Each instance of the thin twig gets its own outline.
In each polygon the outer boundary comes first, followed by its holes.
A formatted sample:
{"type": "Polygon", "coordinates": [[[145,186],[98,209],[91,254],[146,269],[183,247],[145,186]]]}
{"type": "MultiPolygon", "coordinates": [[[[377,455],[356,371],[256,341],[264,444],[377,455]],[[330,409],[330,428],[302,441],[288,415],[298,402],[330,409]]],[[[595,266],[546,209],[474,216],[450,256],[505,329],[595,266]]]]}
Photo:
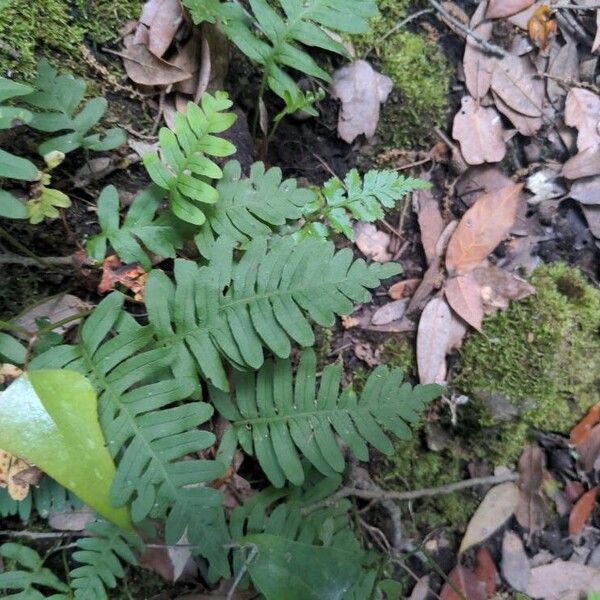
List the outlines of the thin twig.
{"type": "Polygon", "coordinates": [[[250,552],[233,582],[231,587],[227,593],[226,600],[233,600],[235,592],[246,572],[250,563],[254,560],[258,552],[258,548],[256,545],[252,545],[250,552]]]}
{"type": "Polygon", "coordinates": [[[562,9],[566,9],[576,11],[580,11],[593,10],[600,9],[600,3],[593,5],[588,6],[584,6],[569,4],[559,4],[551,8],[554,10],[562,9]]]}
{"type": "Polygon", "coordinates": [[[0,254],[0,265],[5,264],[18,264],[27,267],[33,266],[51,269],[57,266],[73,266],[73,256],[57,257],[43,257],[43,263],[37,258],[26,257],[15,254],[0,254]]]}
{"type": "Polygon", "coordinates": [[[44,260],[43,258],[39,257],[30,250],[23,244],[6,230],[2,227],[0,227],[0,238],[3,238],[17,249],[35,261],[40,265],[47,268],[51,268],[51,265],[44,260]]]}
{"type": "Polygon", "coordinates": [[[473,30],[457,19],[445,10],[441,4],[436,0],[429,0],[430,4],[447,20],[466,35],[473,41],[480,45],[483,50],[489,53],[503,58],[507,55],[506,51],[502,48],[482,38],[473,30]]]}

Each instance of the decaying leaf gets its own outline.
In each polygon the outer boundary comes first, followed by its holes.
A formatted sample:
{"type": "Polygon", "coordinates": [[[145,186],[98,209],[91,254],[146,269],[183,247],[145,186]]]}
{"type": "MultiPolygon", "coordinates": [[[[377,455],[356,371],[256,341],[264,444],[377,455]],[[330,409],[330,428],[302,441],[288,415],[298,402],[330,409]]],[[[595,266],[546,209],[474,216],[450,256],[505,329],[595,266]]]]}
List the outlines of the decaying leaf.
{"type": "Polygon", "coordinates": [[[531,576],[531,571],[521,538],[515,533],[511,531],[506,531],[503,538],[502,547],[501,571],[504,578],[514,590],[521,592],[526,592],[531,576]]]}
{"type": "Polygon", "coordinates": [[[582,495],[573,507],[569,517],[569,535],[579,535],[583,530],[587,522],[591,516],[597,502],[598,486],[596,486],[582,495]]]}
{"type": "Polygon", "coordinates": [[[597,568],[570,561],[557,560],[551,563],[536,567],[531,569],[531,577],[526,594],[534,599],[557,600],[569,592],[579,592],[583,594],[593,590],[600,590],[600,572],[597,568]]]}
{"type": "Polygon", "coordinates": [[[514,182],[496,166],[488,165],[481,165],[469,168],[461,177],[456,185],[456,191],[464,203],[469,207],[474,204],[476,200],[486,193],[495,192],[508,186],[514,182]]]}
{"type": "Polygon", "coordinates": [[[545,4],[535,10],[528,23],[528,30],[530,39],[539,49],[544,50],[548,47],[550,40],[557,32],[557,21],[553,17],[552,9],[549,5],[545,4]]]}
{"type": "Polygon", "coordinates": [[[488,162],[500,162],[506,154],[506,145],[504,140],[502,122],[496,110],[492,108],[485,108],[477,103],[473,98],[466,96],[462,99],[461,108],[456,115],[454,121],[452,135],[459,143],[462,154],[466,162],[471,165],[476,165],[488,162]]]}
{"type": "Polygon", "coordinates": [[[590,471],[594,469],[600,456],[600,425],[596,425],[587,433],[585,437],[580,443],[575,446],[581,463],[585,471],[590,471]]]}
{"type": "Polygon", "coordinates": [[[465,567],[459,565],[448,575],[448,580],[444,585],[439,595],[440,600],[484,600],[487,596],[485,583],[476,577],[474,573],[469,570],[465,567]]]}
{"type": "Polygon", "coordinates": [[[390,241],[390,237],[387,233],[379,231],[372,223],[358,222],[354,225],[355,243],[358,248],[364,255],[373,260],[379,262],[389,262],[393,256],[388,252],[388,248],[390,241]]]}
{"type": "Polygon", "coordinates": [[[522,184],[514,184],[495,192],[484,195],[466,212],[450,240],[446,254],[446,266],[450,274],[464,274],[476,268],[507,236],[515,223],[521,198],[522,184]]]}
{"type": "Polygon", "coordinates": [[[420,382],[424,384],[431,383],[441,383],[445,380],[446,370],[445,358],[450,332],[451,314],[450,309],[445,301],[439,298],[434,298],[427,305],[423,311],[419,324],[417,336],[417,359],[420,382]]]}
{"type": "Polygon", "coordinates": [[[541,128],[543,124],[543,116],[533,117],[527,116],[520,113],[512,108],[507,104],[494,91],[492,94],[496,107],[513,125],[521,135],[530,137],[535,135],[541,128]]]}
{"type": "Polygon", "coordinates": [[[528,8],[533,4],[535,0],[490,0],[486,14],[487,18],[494,19],[508,17],[520,12],[528,8]]]}
{"type": "Polygon", "coordinates": [[[338,135],[349,144],[359,135],[365,134],[367,138],[373,138],[379,120],[380,106],[387,98],[392,89],[393,84],[390,78],[375,71],[369,63],[363,60],[357,60],[351,64],[343,67],[333,74],[332,96],[341,99],[342,105],[338,122],[338,135]]]}
{"type": "Polygon", "coordinates": [[[568,93],[565,106],[565,123],[569,126],[574,127],[578,130],[577,147],[580,152],[599,145],[600,143],[600,134],[598,127],[600,120],[600,97],[596,94],[588,90],[580,88],[571,88],[568,93]]]}
{"type": "Polygon", "coordinates": [[[480,332],[484,313],[481,291],[481,287],[472,273],[468,273],[464,275],[448,279],[445,284],[444,291],[447,300],[452,309],[465,321],[480,332]]]}
{"type": "Polygon", "coordinates": [[[546,507],[542,493],[542,489],[544,478],[544,471],[545,457],[542,449],[535,445],[528,445],[519,459],[519,477],[518,487],[520,492],[518,505],[515,511],[515,515],[520,525],[532,532],[539,530],[543,527],[545,520],[546,507]]]}
{"type": "Polygon", "coordinates": [[[95,520],[96,518],[94,511],[90,508],[84,505],[82,508],[74,510],[69,510],[58,512],[52,512],[48,518],[48,524],[54,529],[62,531],[83,531],[86,527],[87,524],[95,520]]]}
{"type": "Polygon", "coordinates": [[[122,263],[115,254],[106,258],[102,264],[102,278],[98,288],[98,294],[105,294],[114,289],[115,285],[119,283],[134,293],[135,300],[143,300],[144,288],[147,274],[141,266],[137,263],[127,265],[122,263]]]}
{"type": "Polygon", "coordinates": [[[510,301],[519,300],[535,293],[535,288],[525,280],[508,271],[492,265],[490,265],[473,270],[473,276],[479,285],[481,290],[481,297],[485,314],[492,314],[499,309],[503,310],[508,308],[510,301]]]}
{"type": "Polygon", "coordinates": [[[193,73],[188,73],[151,53],[145,45],[131,43],[123,49],[120,55],[122,56],[125,70],[130,79],[136,83],[141,85],[156,86],[165,86],[179,82],[191,78],[193,73]]]}
{"type": "Polygon", "coordinates": [[[600,9],[596,11],[596,34],[593,43],[591,52],[595,54],[600,47],[600,9]]]}
{"type": "Polygon", "coordinates": [[[416,290],[419,286],[422,280],[420,279],[406,279],[398,282],[391,286],[388,291],[389,296],[394,300],[399,300],[412,297],[416,290]]]}
{"type": "Polygon", "coordinates": [[[533,117],[542,117],[542,107],[544,92],[544,85],[535,85],[534,71],[527,57],[519,57],[508,54],[503,58],[496,61],[492,77],[491,88],[510,108],[526,116],[533,117]]]}
{"type": "Polygon", "coordinates": [[[513,482],[506,482],[493,487],[486,495],[469,522],[459,550],[460,555],[471,547],[480,543],[485,540],[506,523],[506,522],[514,513],[519,500],[519,489],[513,482]]]}
{"type": "Polygon", "coordinates": [[[373,315],[371,321],[373,325],[385,325],[393,321],[401,319],[406,311],[410,299],[404,298],[406,299],[397,300],[390,302],[379,308],[373,315]]]}
{"type": "Polygon", "coordinates": [[[5,451],[0,448],[0,488],[7,488],[8,494],[13,500],[22,501],[28,496],[31,485],[37,485],[42,475],[41,471],[24,460],[5,451]]]}
{"type": "Polygon", "coordinates": [[[418,221],[421,234],[421,243],[423,247],[428,265],[432,263],[436,255],[436,245],[441,235],[444,228],[444,224],[437,200],[434,197],[430,189],[420,190],[414,193],[414,204],[417,208],[418,221]]]}

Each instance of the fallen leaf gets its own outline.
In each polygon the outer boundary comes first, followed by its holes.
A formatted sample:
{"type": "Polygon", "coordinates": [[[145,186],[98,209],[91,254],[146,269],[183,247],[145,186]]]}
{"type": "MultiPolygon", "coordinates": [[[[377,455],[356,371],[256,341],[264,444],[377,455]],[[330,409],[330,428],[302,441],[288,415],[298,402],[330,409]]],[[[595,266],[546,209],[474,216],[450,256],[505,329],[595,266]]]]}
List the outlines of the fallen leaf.
{"type": "Polygon", "coordinates": [[[563,164],[562,175],[566,178],[571,180],[600,175],[600,145],[589,147],[572,157],[563,164]]]}
{"type": "Polygon", "coordinates": [[[441,288],[445,279],[441,271],[441,262],[440,258],[436,256],[435,260],[431,264],[426,271],[420,284],[412,297],[409,305],[407,309],[407,314],[419,311],[423,308],[427,300],[434,290],[441,288]]]}
{"type": "Polygon", "coordinates": [[[519,459],[519,477],[518,487],[520,494],[518,505],[515,511],[516,518],[520,525],[532,532],[542,529],[545,521],[546,508],[542,493],[544,478],[545,455],[538,445],[528,445],[519,459]]]}
{"type": "Polygon", "coordinates": [[[436,383],[442,383],[445,378],[445,358],[450,332],[451,312],[446,302],[439,298],[434,298],[427,305],[422,313],[418,328],[417,339],[417,360],[419,376],[421,384],[436,383]],[[444,376],[440,377],[440,372],[444,372],[444,376]]]}
{"type": "Polygon", "coordinates": [[[514,25],[525,31],[528,31],[528,26],[531,19],[537,9],[543,5],[547,4],[548,0],[536,0],[532,5],[525,9],[509,17],[508,21],[514,25]]]}
{"type": "Polygon", "coordinates": [[[581,207],[588,224],[590,230],[592,234],[595,238],[600,239],[600,206],[590,206],[582,205],[581,207]]]}
{"type": "Polygon", "coordinates": [[[534,599],[557,600],[567,593],[575,591],[585,593],[591,590],[600,590],[600,571],[596,568],[569,561],[557,560],[551,563],[532,568],[530,581],[527,589],[526,594],[534,599]]]}
{"type": "Polygon", "coordinates": [[[341,100],[342,104],[338,122],[338,134],[345,142],[350,143],[358,136],[364,134],[368,139],[374,136],[379,120],[380,104],[385,102],[391,91],[393,86],[392,80],[374,70],[370,64],[363,60],[358,60],[334,72],[333,76],[332,95],[341,100]]]}
{"type": "Polygon", "coordinates": [[[141,266],[137,263],[127,265],[122,263],[115,254],[105,258],[102,264],[102,277],[98,289],[98,294],[105,294],[113,290],[116,284],[119,283],[128,289],[135,293],[135,300],[143,300],[144,287],[147,274],[141,266]]]}
{"type": "Polygon", "coordinates": [[[369,258],[378,262],[389,262],[392,257],[388,250],[389,243],[391,238],[387,233],[379,231],[372,223],[358,222],[354,224],[355,244],[362,253],[369,258]]]}
{"type": "Polygon", "coordinates": [[[183,11],[179,0],[162,0],[158,9],[154,13],[151,21],[149,25],[149,43],[148,48],[152,54],[158,57],[162,57],[170,46],[180,25],[183,20],[183,11]]]}
{"type": "MultiPolygon", "coordinates": [[[[463,60],[463,68],[465,76],[465,84],[471,96],[478,100],[486,96],[490,88],[493,69],[495,59],[481,49],[481,45],[472,38],[473,37],[468,35],[463,60]]],[[[475,32],[479,38],[486,41],[490,39],[492,33],[493,25],[491,21],[485,19],[485,14],[487,7],[485,2],[480,2],[472,17],[470,24],[471,30],[475,32]]]]}
{"type": "Polygon", "coordinates": [[[376,310],[372,317],[371,321],[373,325],[384,325],[397,320],[401,319],[406,311],[410,299],[406,299],[397,300],[390,302],[376,310]]]}
{"type": "Polygon", "coordinates": [[[600,423],[600,402],[592,407],[581,421],[573,427],[570,433],[570,441],[574,446],[578,446],[584,442],[590,433],[593,427],[600,423]]]}
{"type": "Polygon", "coordinates": [[[80,509],[74,510],[69,510],[58,512],[51,512],[48,518],[48,523],[53,529],[63,531],[82,531],[86,528],[87,524],[95,520],[96,518],[94,511],[90,508],[85,506],[80,509]]]}
{"type": "Polygon", "coordinates": [[[576,447],[579,459],[585,471],[590,471],[595,468],[598,458],[600,455],[600,425],[596,425],[576,447]]]}
{"type": "Polygon", "coordinates": [[[491,89],[512,109],[526,116],[533,117],[542,117],[542,108],[544,89],[544,85],[538,86],[534,85],[534,71],[527,57],[519,57],[512,55],[506,55],[505,57],[496,61],[492,76],[491,89]]]}
{"type": "Polygon", "coordinates": [[[403,280],[394,284],[390,287],[388,291],[388,295],[394,300],[399,300],[412,297],[416,290],[419,286],[422,280],[414,278],[415,279],[411,279],[403,280]]]}
{"type": "Polygon", "coordinates": [[[430,189],[425,190],[419,190],[414,193],[414,204],[417,208],[418,221],[421,234],[421,241],[425,254],[426,260],[428,265],[432,263],[436,255],[436,245],[444,228],[444,222],[440,211],[438,202],[434,197],[430,189]]]}
{"type": "Polygon", "coordinates": [[[535,0],[490,0],[486,16],[487,18],[494,19],[509,17],[528,8],[533,4],[535,0]]]}
{"type": "Polygon", "coordinates": [[[492,94],[497,109],[511,122],[518,132],[525,136],[530,137],[534,136],[539,131],[543,125],[543,116],[534,117],[530,117],[522,114],[513,109],[504,102],[496,93],[492,92],[492,94]]]}
{"type": "Polygon", "coordinates": [[[470,571],[464,567],[459,565],[448,575],[448,580],[443,586],[439,596],[440,600],[485,600],[486,595],[485,583],[481,581],[470,571]]]}
{"type": "Polygon", "coordinates": [[[447,345],[446,350],[447,353],[460,348],[468,331],[468,326],[461,318],[452,313],[450,328],[450,334],[447,345]]]}
{"type": "Polygon", "coordinates": [[[508,235],[515,223],[521,198],[522,184],[514,184],[495,192],[484,195],[466,212],[450,240],[446,254],[446,266],[450,274],[464,274],[476,268],[498,245],[508,235]]]}
{"type": "Polygon", "coordinates": [[[494,192],[513,184],[513,181],[501,171],[498,167],[490,165],[480,165],[471,167],[462,175],[456,185],[456,192],[464,203],[469,207],[473,205],[479,197],[487,193],[494,192]]]}
{"type": "Polygon", "coordinates": [[[476,565],[474,573],[477,578],[485,584],[485,589],[487,597],[492,597],[496,592],[498,572],[492,556],[489,550],[482,546],[478,551],[476,557],[476,565]]]}
{"type": "Polygon", "coordinates": [[[480,286],[483,309],[485,314],[492,314],[499,309],[502,310],[507,309],[511,301],[522,299],[536,292],[535,288],[525,280],[507,271],[496,266],[490,265],[473,270],[473,277],[480,286]]]}
{"type": "Polygon", "coordinates": [[[124,68],[129,78],[136,83],[141,85],[156,86],[166,86],[191,78],[192,74],[184,71],[164,60],[157,57],[149,51],[145,45],[141,44],[131,44],[125,47],[119,55],[123,58],[124,68]]]}
{"type": "Polygon", "coordinates": [[[556,33],[558,29],[556,19],[554,19],[552,10],[549,5],[545,4],[536,9],[528,23],[528,32],[531,40],[539,49],[544,50],[548,47],[550,40],[556,33]]]}
{"type": "Polygon", "coordinates": [[[471,272],[461,276],[448,279],[445,284],[444,291],[447,300],[451,308],[465,321],[480,332],[484,313],[481,292],[481,287],[471,272]]]}
{"type": "Polygon", "coordinates": [[[596,10],[596,34],[593,43],[592,47],[591,52],[594,53],[600,48],[600,10],[596,10]]]}
{"type": "Polygon", "coordinates": [[[580,88],[571,88],[567,96],[565,107],[565,123],[569,126],[574,127],[578,130],[577,147],[580,152],[596,146],[600,143],[600,134],[598,130],[598,126],[600,119],[600,96],[588,90],[580,88]]]}
{"type": "Polygon", "coordinates": [[[519,500],[519,489],[513,482],[506,482],[493,487],[488,492],[475,512],[468,525],[459,549],[459,554],[463,554],[468,549],[484,541],[505,524],[514,513],[519,500]]]}
{"type": "Polygon", "coordinates": [[[185,72],[192,73],[191,77],[174,85],[174,89],[178,92],[192,96],[196,93],[198,86],[198,75],[202,53],[201,48],[202,43],[200,31],[194,31],[191,37],[169,62],[185,72]]]}
{"type": "Polygon", "coordinates": [[[15,456],[8,452],[0,449],[0,488],[6,488],[11,499],[18,501],[24,500],[29,494],[30,486],[38,484],[42,476],[42,472],[38,469],[19,457],[15,456]]]}
{"type": "Polygon", "coordinates": [[[514,590],[521,592],[526,592],[531,576],[531,571],[521,538],[515,533],[511,531],[506,531],[503,538],[502,547],[501,572],[504,578],[514,590]]]}
{"type": "MultiPolygon", "coordinates": [[[[551,55],[550,65],[548,71],[549,77],[547,81],[547,91],[550,101],[556,106],[562,108],[562,103],[567,93],[565,88],[564,81],[575,80],[579,80],[579,60],[577,46],[574,41],[570,40],[559,49],[554,56],[551,55]]],[[[569,93],[573,91],[572,87],[569,93]]]]}
{"type": "Polygon", "coordinates": [[[581,497],[574,506],[569,516],[569,535],[579,535],[583,530],[593,511],[596,506],[598,490],[598,485],[581,496],[581,497]]]}
{"type": "Polygon", "coordinates": [[[600,176],[580,179],[574,182],[571,187],[569,193],[570,197],[584,204],[591,205],[600,205],[600,176]]]}
{"type": "Polygon", "coordinates": [[[467,163],[471,165],[476,165],[488,162],[500,162],[506,154],[506,146],[503,135],[503,128],[500,116],[494,108],[486,108],[480,105],[470,96],[464,96],[461,102],[461,108],[455,116],[452,133],[454,139],[459,142],[462,155],[467,163]]]}

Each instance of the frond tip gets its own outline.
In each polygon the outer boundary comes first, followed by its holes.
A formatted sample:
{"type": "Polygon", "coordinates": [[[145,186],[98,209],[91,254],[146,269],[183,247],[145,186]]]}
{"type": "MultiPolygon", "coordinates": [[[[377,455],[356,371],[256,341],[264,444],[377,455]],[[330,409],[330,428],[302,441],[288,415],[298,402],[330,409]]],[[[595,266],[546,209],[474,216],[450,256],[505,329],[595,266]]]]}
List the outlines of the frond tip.
{"type": "Polygon", "coordinates": [[[304,482],[304,472],[298,452],[303,455],[324,475],[331,476],[344,470],[345,460],[336,440],[336,434],[340,436],[359,460],[368,461],[368,444],[385,454],[393,453],[393,445],[384,430],[392,431],[400,440],[410,440],[411,432],[408,424],[418,421],[420,413],[430,401],[439,396],[443,388],[437,385],[420,385],[413,387],[407,383],[402,383],[403,375],[400,370],[379,366],[370,375],[360,398],[349,388],[339,393],[342,370],[341,362],[324,368],[318,392],[316,384],[316,358],[313,350],[305,350],[302,355],[294,383],[290,360],[267,361],[256,375],[236,372],[234,396],[215,389],[210,390],[216,409],[232,422],[232,431],[247,454],[255,454],[269,480],[277,487],[282,487],[287,479],[297,486],[304,482]]]}

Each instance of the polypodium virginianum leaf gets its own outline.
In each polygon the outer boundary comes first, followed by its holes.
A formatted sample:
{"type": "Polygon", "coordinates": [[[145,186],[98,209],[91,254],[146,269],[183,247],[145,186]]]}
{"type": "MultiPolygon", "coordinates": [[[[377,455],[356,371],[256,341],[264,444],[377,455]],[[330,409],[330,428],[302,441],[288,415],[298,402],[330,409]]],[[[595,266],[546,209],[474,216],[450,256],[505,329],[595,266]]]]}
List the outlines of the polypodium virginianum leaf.
{"type": "Polygon", "coordinates": [[[214,97],[207,93],[202,96],[202,108],[189,101],[186,113],[177,113],[175,121],[175,132],[165,127],[161,128],[159,135],[160,153],[150,152],[144,155],[144,163],[151,178],[161,188],[168,191],[171,209],[175,215],[184,221],[201,226],[207,220],[200,206],[215,204],[219,197],[217,190],[206,181],[221,178],[223,174],[220,167],[206,156],[224,157],[235,153],[235,147],[232,143],[212,134],[224,132],[235,122],[236,117],[235,113],[225,112],[232,104],[225,92],[217,92],[214,97]]]}
{"type": "Polygon", "coordinates": [[[359,460],[368,461],[368,443],[384,454],[393,453],[393,445],[384,430],[392,431],[401,440],[411,439],[411,432],[407,423],[415,423],[428,402],[441,394],[443,387],[432,385],[411,387],[408,383],[402,383],[403,375],[400,370],[379,366],[370,375],[359,398],[350,388],[339,392],[343,364],[338,363],[324,368],[318,391],[316,385],[316,358],[313,350],[306,350],[302,355],[294,380],[290,360],[267,361],[256,375],[249,373],[235,373],[235,391],[230,395],[214,388],[210,393],[218,410],[232,423],[233,431],[245,452],[256,456],[262,468],[273,485],[280,487],[288,480],[299,486],[304,482],[304,471],[298,451],[304,456],[324,475],[331,476],[344,470],[345,460],[336,440],[336,434],[340,436],[359,460]]]}

